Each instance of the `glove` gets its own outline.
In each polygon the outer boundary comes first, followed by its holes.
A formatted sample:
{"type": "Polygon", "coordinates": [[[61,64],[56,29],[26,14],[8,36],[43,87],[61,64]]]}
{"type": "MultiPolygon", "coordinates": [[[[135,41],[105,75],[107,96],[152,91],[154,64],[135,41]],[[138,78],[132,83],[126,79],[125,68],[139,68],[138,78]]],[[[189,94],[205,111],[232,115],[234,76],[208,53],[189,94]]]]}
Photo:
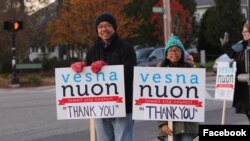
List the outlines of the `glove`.
{"type": "Polygon", "coordinates": [[[86,65],[86,63],[82,61],[78,61],[80,62],[76,62],[72,64],[71,63],[71,68],[74,72],[79,73],[83,71],[83,69],[86,65]]]}
{"type": "Polygon", "coordinates": [[[226,31],[224,34],[224,38],[222,38],[224,39],[220,38],[221,45],[223,46],[227,43],[229,42],[229,35],[226,31]]]}
{"type": "Polygon", "coordinates": [[[91,65],[91,70],[95,73],[101,72],[99,71],[101,70],[103,66],[108,65],[107,63],[101,60],[100,60],[93,62],[91,65]]]}

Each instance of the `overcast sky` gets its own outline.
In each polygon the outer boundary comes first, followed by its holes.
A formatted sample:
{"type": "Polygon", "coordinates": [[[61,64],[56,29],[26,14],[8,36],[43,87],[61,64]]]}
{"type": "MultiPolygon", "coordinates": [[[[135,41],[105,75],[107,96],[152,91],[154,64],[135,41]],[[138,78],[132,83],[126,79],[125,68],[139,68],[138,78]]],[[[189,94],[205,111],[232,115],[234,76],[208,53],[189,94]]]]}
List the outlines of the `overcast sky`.
{"type": "Polygon", "coordinates": [[[56,1],[54,0],[49,0],[48,3],[39,3],[39,1],[37,0],[25,0],[24,3],[25,1],[25,6],[26,6],[28,10],[28,14],[30,15],[39,10],[40,9],[44,8],[45,7],[54,2],[56,1]]]}

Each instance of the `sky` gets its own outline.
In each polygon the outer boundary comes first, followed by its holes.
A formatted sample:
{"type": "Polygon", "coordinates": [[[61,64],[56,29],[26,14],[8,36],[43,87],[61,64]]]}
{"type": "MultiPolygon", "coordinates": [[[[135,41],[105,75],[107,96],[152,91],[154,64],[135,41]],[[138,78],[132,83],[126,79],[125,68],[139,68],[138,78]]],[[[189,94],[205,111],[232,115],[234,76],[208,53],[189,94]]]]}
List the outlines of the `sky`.
{"type": "Polygon", "coordinates": [[[25,1],[25,6],[26,6],[28,10],[28,14],[31,15],[37,11],[49,5],[50,5],[50,4],[55,2],[55,0],[48,0],[48,3],[44,4],[46,3],[41,3],[37,0],[25,0],[24,3],[25,1]]]}

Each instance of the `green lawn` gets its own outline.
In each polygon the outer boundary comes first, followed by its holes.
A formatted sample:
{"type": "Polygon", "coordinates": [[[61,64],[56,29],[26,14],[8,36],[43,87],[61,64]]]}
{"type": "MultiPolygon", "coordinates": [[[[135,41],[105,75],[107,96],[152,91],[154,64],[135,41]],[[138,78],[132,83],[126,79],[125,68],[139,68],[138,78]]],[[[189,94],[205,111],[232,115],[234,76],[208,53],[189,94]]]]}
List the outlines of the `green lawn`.
{"type": "Polygon", "coordinates": [[[201,66],[199,61],[199,64],[198,61],[196,64],[195,62],[197,68],[198,67],[205,67],[207,71],[212,71],[213,69],[213,67],[214,61],[210,61],[206,62],[205,66],[201,66]]]}

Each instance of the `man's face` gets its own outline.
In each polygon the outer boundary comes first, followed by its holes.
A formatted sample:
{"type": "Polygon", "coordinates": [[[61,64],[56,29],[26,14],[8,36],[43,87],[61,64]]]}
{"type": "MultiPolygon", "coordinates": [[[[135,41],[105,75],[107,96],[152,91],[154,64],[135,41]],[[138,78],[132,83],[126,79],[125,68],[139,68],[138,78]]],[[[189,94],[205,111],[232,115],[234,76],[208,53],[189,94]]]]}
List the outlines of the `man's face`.
{"type": "Polygon", "coordinates": [[[105,42],[108,42],[109,40],[115,32],[114,28],[113,28],[112,24],[109,23],[105,21],[102,22],[101,21],[97,27],[98,36],[105,42]]]}

